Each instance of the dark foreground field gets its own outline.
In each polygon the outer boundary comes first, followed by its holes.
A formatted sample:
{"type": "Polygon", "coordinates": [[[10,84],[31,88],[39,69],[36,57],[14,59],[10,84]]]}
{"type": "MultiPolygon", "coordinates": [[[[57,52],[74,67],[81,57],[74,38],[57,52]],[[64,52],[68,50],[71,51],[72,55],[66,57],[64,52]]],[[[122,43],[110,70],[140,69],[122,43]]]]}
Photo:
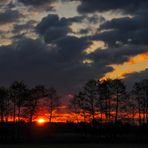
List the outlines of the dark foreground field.
{"type": "Polygon", "coordinates": [[[144,144],[146,145],[143,144],[139,145],[141,144],[136,145],[138,144],[56,144],[40,145],[22,145],[16,144],[18,145],[0,145],[0,148],[148,148],[148,145],[144,144]]]}
{"type": "MultiPolygon", "coordinates": [[[[10,123],[8,124],[4,124],[0,126],[0,144],[7,144],[11,145],[11,144],[15,146],[16,148],[17,144],[22,144],[22,145],[17,145],[22,147],[23,148],[23,144],[30,144],[31,145],[37,147],[42,144],[46,145],[50,147],[57,147],[57,145],[53,145],[55,144],[59,144],[58,147],[61,144],[67,144],[71,147],[73,143],[78,144],[85,144],[83,145],[75,145],[76,148],[78,147],[84,146],[85,148],[95,146],[95,145],[89,145],[93,143],[100,144],[109,144],[108,147],[112,148],[110,144],[125,144],[123,143],[129,144],[130,148],[132,143],[136,145],[134,147],[141,144],[147,144],[148,146],[148,125],[138,126],[125,125],[120,124],[116,125],[112,124],[106,125],[105,124],[93,127],[88,124],[81,123],[77,124],[71,123],[56,123],[39,125],[35,123],[31,125],[24,123],[20,123],[12,124],[14,123],[10,123]]],[[[25,145],[26,147],[28,148],[30,146],[26,145],[25,145]]],[[[113,147],[115,146],[117,145],[113,145],[113,147]]],[[[2,146],[0,146],[0,148],[2,148],[2,146]]],[[[119,147],[119,145],[116,146],[119,147]]]]}

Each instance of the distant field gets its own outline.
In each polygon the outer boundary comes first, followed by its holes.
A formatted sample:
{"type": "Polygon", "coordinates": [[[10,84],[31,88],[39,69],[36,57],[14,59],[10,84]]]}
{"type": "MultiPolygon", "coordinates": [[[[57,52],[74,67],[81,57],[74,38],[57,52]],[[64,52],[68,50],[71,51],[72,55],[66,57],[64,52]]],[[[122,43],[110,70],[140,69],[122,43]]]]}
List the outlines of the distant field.
{"type": "Polygon", "coordinates": [[[148,145],[144,145],[140,144],[142,145],[138,144],[139,145],[135,144],[56,144],[40,145],[35,145],[31,144],[33,145],[0,145],[0,148],[148,148],[148,145]]]}

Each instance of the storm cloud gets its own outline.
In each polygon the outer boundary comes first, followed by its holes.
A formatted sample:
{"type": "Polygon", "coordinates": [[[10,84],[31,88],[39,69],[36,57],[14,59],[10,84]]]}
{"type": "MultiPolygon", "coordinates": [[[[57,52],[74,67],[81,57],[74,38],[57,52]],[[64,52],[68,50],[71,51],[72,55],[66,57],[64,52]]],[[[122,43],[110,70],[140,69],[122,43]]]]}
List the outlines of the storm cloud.
{"type": "Polygon", "coordinates": [[[120,41],[126,44],[129,42],[129,38],[131,43],[141,45],[147,45],[148,43],[147,37],[146,37],[148,32],[147,25],[148,25],[148,21],[147,17],[141,16],[135,16],[137,17],[130,18],[126,17],[117,19],[113,19],[110,21],[108,21],[101,25],[100,30],[111,30],[109,31],[105,31],[102,33],[98,33],[95,38],[102,39],[106,41],[108,43],[112,45],[116,43],[116,41],[120,41]]]}
{"type": "MultiPolygon", "coordinates": [[[[2,80],[1,83],[5,84],[13,81],[17,79],[22,80],[23,80],[29,84],[33,84],[42,83],[46,85],[51,85],[49,84],[56,86],[60,91],[64,91],[68,88],[66,87],[69,86],[73,83],[77,84],[78,83],[89,68],[88,66],[81,63],[81,55],[79,50],[75,51],[74,49],[78,47],[82,49],[87,45],[85,41],[85,39],[79,40],[77,38],[73,37],[68,37],[58,42],[58,47],[50,47],[50,48],[46,45],[45,45],[43,41],[26,38],[20,40],[12,46],[4,46],[0,47],[0,56],[1,76],[2,80]],[[73,82],[69,81],[73,76],[73,82]],[[59,89],[61,88],[64,83],[65,88],[59,89]],[[64,43],[69,42],[70,44],[66,44],[64,43]],[[71,49],[73,49],[73,53],[72,51],[71,49]],[[76,74],[79,73],[78,75],[76,74]]],[[[89,72],[84,79],[87,80],[88,76],[92,72],[89,72]]],[[[73,87],[70,88],[73,89],[73,87]]]]}
{"type": "MultiPolygon", "coordinates": [[[[92,79],[97,79],[114,70],[110,64],[121,65],[129,60],[130,58],[140,54],[148,52],[148,40],[147,36],[148,32],[147,25],[148,27],[148,9],[147,11],[148,4],[147,0],[132,0],[128,1],[110,0],[35,0],[23,0],[11,1],[13,0],[5,1],[0,1],[0,30],[1,34],[0,39],[0,61],[1,71],[0,73],[2,85],[7,85],[16,80],[23,80],[30,85],[41,84],[49,86],[53,85],[62,93],[74,92],[82,87],[87,80],[92,79]],[[69,17],[67,14],[69,9],[73,9],[73,14],[69,13],[69,17]],[[105,48],[99,46],[100,42],[104,44],[105,48]],[[83,52],[87,49],[91,51],[90,53],[83,52]],[[116,14],[119,13],[115,18],[112,13],[116,14]],[[84,62],[86,60],[90,61],[90,63],[84,62]],[[106,11],[109,16],[106,18],[106,11]],[[53,8],[51,12],[48,8],[53,8]]],[[[134,72],[131,74],[125,76],[125,81],[135,80],[144,78],[147,73],[147,69],[140,72],[134,72]]]]}
{"type": "Polygon", "coordinates": [[[7,10],[5,11],[0,13],[0,25],[2,25],[8,23],[16,22],[19,18],[23,16],[23,15],[18,12],[17,10],[7,10]]]}
{"type": "Polygon", "coordinates": [[[138,82],[144,79],[147,79],[148,73],[148,69],[144,69],[146,70],[140,72],[136,72],[129,74],[125,75],[125,77],[124,81],[129,88],[130,90],[136,81],[137,82],[138,82]]]}
{"type": "Polygon", "coordinates": [[[131,1],[125,0],[124,1],[122,0],[94,0],[79,0],[81,1],[81,5],[78,7],[78,11],[81,13],[85,13],[100,12],[108,11],[113,10],[121,10],[126,13],[133,13],[142,6],[146,4],[145,3],[147,4],[147,0],[129,0],[131,1]]]}

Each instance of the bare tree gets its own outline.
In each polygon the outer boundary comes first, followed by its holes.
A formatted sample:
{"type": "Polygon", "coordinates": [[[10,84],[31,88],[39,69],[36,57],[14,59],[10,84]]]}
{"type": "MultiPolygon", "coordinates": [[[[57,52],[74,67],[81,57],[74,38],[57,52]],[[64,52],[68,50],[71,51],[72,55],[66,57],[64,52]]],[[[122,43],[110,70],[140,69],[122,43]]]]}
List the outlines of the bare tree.
{"type": "Polygon", "coordinates": [[[81,91],[79,93],[75,95],[73,99],[72,99],[70,103],[72,103],[70,105],[76,114],[77,115],[75,116],[80,115],[82,114],[83,120],[83,122],[86,122],[87,106],[87,103],[85,97],[85,93],[81,91]]]}
{"type": "Polygon", "coordinates": [[[113,80],[111,82],[111,91],[112,99],[114,100],[115,106],[115,122],[116,124],[119,118],[119,112],[121,115],[122,111],[121,108],[125,107],[124,100],[125,102],[126,96],[126,88],[124,84],[121,80],[117,79],[113,80]]]}
{"type": "Polygon", "coordinates": [[[11,95],[14,107],[13,106],[14,114],[13,112],[14,116],[13,119],[15,123],[16,119],[16,110],[17,112],[18,121],[20,121],[21,117],[21,108],[22,108],[24,104],[26,99],[27,99],[27,93],[26,95],[27,90],[27,86],[25,85],[23,81],[16,81],[11,85],[10,89],[11,91],[11,95]]]}
{"type": "Polygon", "coordinates": [[[146,80],[142,80],[140,83],[141,87],[141,94],[140,98],[143,99],[142,107],[143,115],[143,123],[148,123],[148,79],[144,79],[146,80]]]}
{"type": "Polygon", "coordinates": [[[83,89],[83,99],[85,100],[83,100],[85,103],[85,110],[86,110],[90,113],[92,121],[92,125],[94,126],[95,116],[96,111],[98,111],[97,107],[98,99],[99,95],[98,97],[98,91],[97,82],[95,80],[91,80],[87,82],[83,89]]]}
{"type": "Polygon", "coordinates": [[[25,113],[28,118],[29,115],[29,123],[32,124],[33,118],[37,111],[39,104],[39,100],[43,98],[45,93],[45,87],[42,85],[38,85],[36,86],[29,91],[29,95],[26,103],[25,104],[25,108],[26,106],[24,113],[25,111],[25,113]]]}
{"type": "Polygon", "coordinates": [[[0,114],[2,124],[4,121],[4,117],[6,109],[6,102],[8,95],[6,88],[2,87],[0,87],[0,114]]]}
{"type": "Polygon", "coordinates": [[[134,84],[132,92],[133,92],[133,97],[135,101],[136,99],[138,111],[139,117],[138,116],[139,120],[139,124],[141,125],[143,123],[148,123],[148,80],[146,79],[134,84]]]}
{"type": "Polygon", "coordinates": [[[133,87],[132,93],[133,95],[133,99],[136,100],[137,104],[136,102],[136,106],[138,109],[138,113],[139,125],[143,124],[142,123],[142,119],[141,115],[142,111],[142,100],[140,99],[141,93],[141,89],[140,84],[136,82],[133,87]]]}
{"type": "Polygon", "coordinates": [[[131,91],[128,95],[127,105],[128,103],[127,107],[127,111],[126,109],[127,115],[130,121],[132,121],[133,126],[135,123],[135,118],[138,111],[137,108],[137,101],[135,100],[133,95],[131,91]]]}
{"type": "Polygon", "coordinates": [[[105,114],[106,120],[108,123],[111,119],[111,97],[110,90],[111,80],[109,79],[105,80],[101,80],[100,82],[100,80],[97,82],[98,84],[99,100],[98,104],[100,107],[100,109],[99,109],[102,114],[105,114]]]}
{"type": "Polygon", "coordinates": [[[45,98],[46,96],[46,102],[45,100],[46,104],[49,114],[48,119],[49,119],[49,123],[53,122],[52,121],[53,116],[53,112],[55,111],[59,104],[59,97],[58,96],[55,88],[51,87],[52,88],[46,89],[45,98]]]}

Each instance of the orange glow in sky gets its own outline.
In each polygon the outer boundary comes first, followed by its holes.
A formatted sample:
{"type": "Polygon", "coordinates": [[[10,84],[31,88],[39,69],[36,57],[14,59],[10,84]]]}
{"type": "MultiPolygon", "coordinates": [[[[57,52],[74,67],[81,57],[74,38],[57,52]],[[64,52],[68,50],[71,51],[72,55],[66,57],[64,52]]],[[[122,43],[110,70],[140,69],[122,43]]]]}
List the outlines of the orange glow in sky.
{"type": "Polygon", "coordinates": [[[102,79],[109,78],[113,79],[118,78],[124,78],[126,74],[130,74],[135,72],[139,72],[144,70],[148,68],[148,52],[145,53],[141,54],[140,54],[136,56],[129,58],[129,60],[128,61],[123,63],[124,64],[120,64],[116,65],[118,64],[108,65],[112,67],[113,67],[114,70],[112,72],[106,73],[104,77],[100,78],[102,79]]]}
{"type": "Polygon", "coordinates": [[[104,49],[108,47],[104,44],[106,43],[102,41],[92,41],[92,43],[88,48],[83,51],[87,54],[88,54],[92,53],[99,49],[104,49]]]}
{"type": "Polygon", "coordinates": [[[44,122],[46,121],[42,118],[41,118],[36,121],[40,124],[46,123],[44,122]]]}

